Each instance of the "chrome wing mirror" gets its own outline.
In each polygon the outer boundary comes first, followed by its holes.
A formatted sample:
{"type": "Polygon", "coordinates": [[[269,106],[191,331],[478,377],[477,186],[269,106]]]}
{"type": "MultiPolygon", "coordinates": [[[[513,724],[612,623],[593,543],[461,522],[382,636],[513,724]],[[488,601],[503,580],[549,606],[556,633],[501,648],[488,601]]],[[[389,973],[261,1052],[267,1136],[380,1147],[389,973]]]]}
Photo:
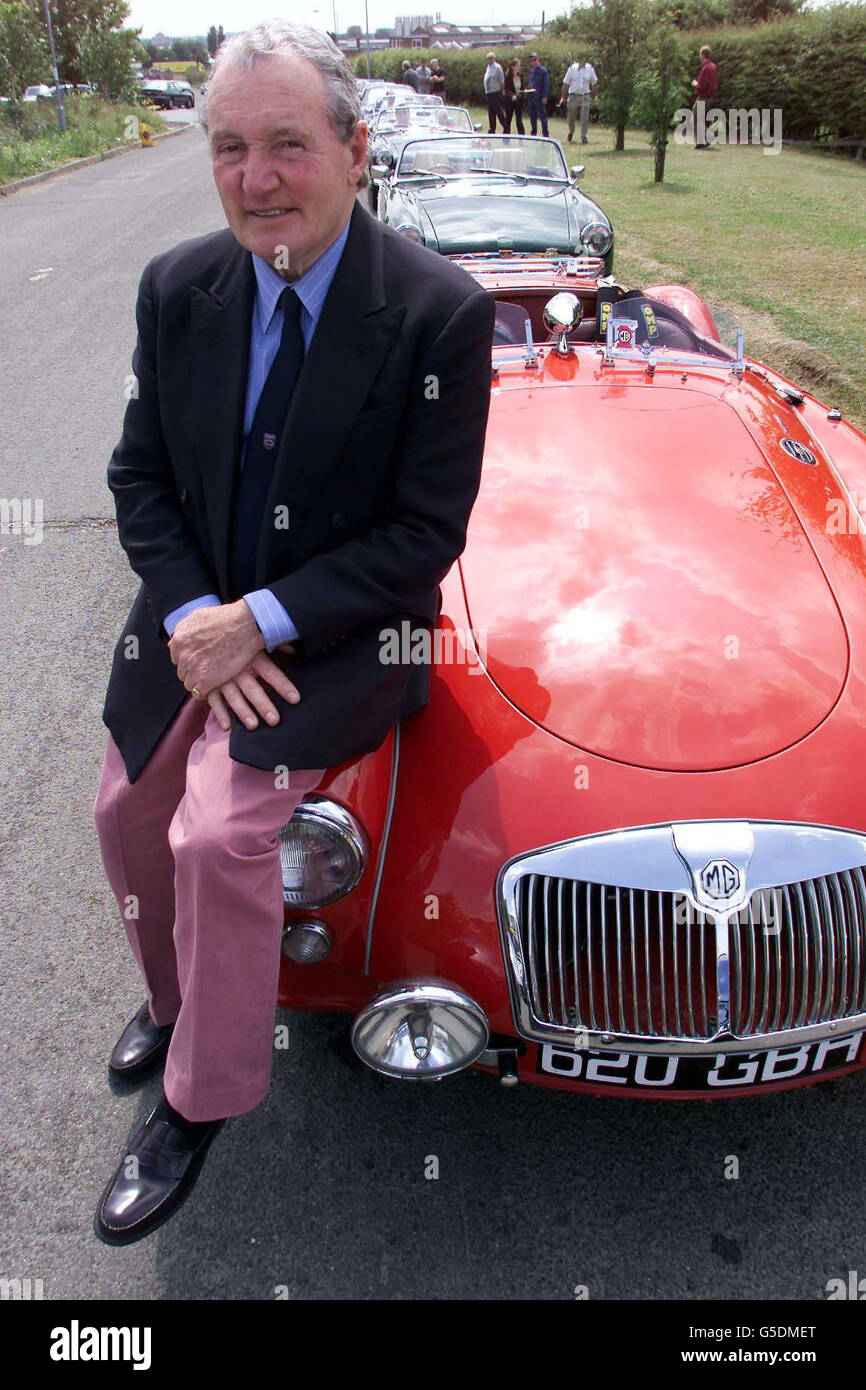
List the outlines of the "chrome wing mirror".
{"type": "Polygon", "coordinates": [[[568,356],[571,350],[566,335],[579,325],[583,316],[582,306],[579,298],[572,293],[563,291],[556,294],[544,305],[543,318],[545,326],[550,333],[556,335],[554,349],[560,356],[568,356]]]}

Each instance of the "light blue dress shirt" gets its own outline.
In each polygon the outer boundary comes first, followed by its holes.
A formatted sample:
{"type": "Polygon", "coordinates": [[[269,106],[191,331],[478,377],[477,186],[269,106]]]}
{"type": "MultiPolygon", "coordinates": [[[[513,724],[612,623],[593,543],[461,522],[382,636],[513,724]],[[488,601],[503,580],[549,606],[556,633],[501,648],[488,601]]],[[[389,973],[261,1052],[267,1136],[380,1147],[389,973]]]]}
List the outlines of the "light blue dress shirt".
{"type": "MultiPolygon", "coordinates": [[[[306,353],[309,349],[324,303],[346,243],[349,227],[348,221],[342,233],[302,277],[289,283],[266,261],[253,253],[253,262],[257,285],[252,316],[249,364],[243,430],[242,466],[248,437],[260,396],[280,343],[284,317],[277,309],[280,294],[290,283],[301,302],[300,324],[306,353]]],[[[243,595],[264,638],[267,651],[301,636],[284,607],[268,588],[243,595]]],[[[170,638],[178,623],[191,612],[202,606],[221,606],[221,601],[216,594],[206,594],[173,610],[165,617],[163,625],[170,638]]]]}

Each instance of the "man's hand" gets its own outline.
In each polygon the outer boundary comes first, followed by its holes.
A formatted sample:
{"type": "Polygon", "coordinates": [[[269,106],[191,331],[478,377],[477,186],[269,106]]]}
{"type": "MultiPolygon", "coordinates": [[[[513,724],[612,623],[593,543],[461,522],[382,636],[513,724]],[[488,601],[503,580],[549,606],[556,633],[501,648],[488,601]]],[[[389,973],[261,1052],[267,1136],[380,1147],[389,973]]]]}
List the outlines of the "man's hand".
{"type": "Polygon", "coordinates": [[[178,676],[189,692],[196,688],[202,697],[239,675],[264,648],[264,639],[247,604],[242,599],[226,605],[198,608],[179,622],[169,643],[169,652],[176,667],[178,676]]]}
{"type": "MultiPolygon", "coordinates": [[[[221,728],[227,733],[231,727],[230,709],[235,712],[248,729],[255,729],[259,722],[257,715],[261,715],[270,726],[279,723],[279,714],[265,688],[266,683],[292,705],[298,703],[300,696],[295,686],[276,664],[263,652],[254,657],[250,664],[234,678],[208,694],[208,703],[221,728]]],[[[292,651],[291,645],[286,644],[278,649],[292,651]]]]}

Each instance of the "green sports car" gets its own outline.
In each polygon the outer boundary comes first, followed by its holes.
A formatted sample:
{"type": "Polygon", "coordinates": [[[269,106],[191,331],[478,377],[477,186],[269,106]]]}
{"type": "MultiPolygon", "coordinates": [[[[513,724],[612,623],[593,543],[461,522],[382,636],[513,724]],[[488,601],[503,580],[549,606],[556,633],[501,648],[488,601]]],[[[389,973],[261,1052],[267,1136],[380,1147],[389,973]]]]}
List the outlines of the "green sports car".
{"type": "Polygon", "coordinates": [[[502,251],[545,252],[596,257],[600,260],[599,273],[610,274],[613,255],[613,231],[607,216],[577,188],[581,165],[568,170],[559,142],[537,137],[466,134],[414,139],[405,143],[393,168],[374,164],[370,173],[379,184],[378,217],[398,231],[444,255],[502,251]]]}

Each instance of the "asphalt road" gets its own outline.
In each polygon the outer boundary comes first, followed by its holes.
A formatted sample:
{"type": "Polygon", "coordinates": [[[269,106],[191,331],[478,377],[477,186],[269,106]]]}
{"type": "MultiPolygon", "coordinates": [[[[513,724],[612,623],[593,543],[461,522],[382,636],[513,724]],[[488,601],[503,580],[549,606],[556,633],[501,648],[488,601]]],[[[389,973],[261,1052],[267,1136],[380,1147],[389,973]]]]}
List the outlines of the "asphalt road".
{"type": "Polygon", "coordinates": [[[271,1299],[282,1284],[293,1298],[570,1300],[579,1284],[595,1299],[821,1299],[829,1279],[866,1268],[866,1076],[758,1100],[676,1105],[591,1100],[523,1087],[511,1094],[480,1073],[421,1089],[380,1080],[346,1058],[341,1020],[291,1016],[289,1050],[277,1053],[270,1097],[255,1113],[227,1125],[213,1147],[198,1187],[183,1211],[149,1240],[124,1250],[108,1250],[91,1234],[93,1207],[132,1126],[146,1114],[160,1083],[126,1094],[108,1088],[106,1064],[111,1045],[143,995],[103,874],[90,813],[106,737],[99,717],[110,653],[135,586],[114,531],[104,469],[120,428],[138,276],[152,254],[222,224],[202,138],[194,131],[0,199],[0,439],[3,497],[43,497],[46,530],[40,545],[0,535],[2,669],[0,779],[4,794],[0,1010],[4,1102],[0,1116],[3,1186],[0,1277],[43,1279],[44,1298],[271,1299]],[[428,1155],[439,1157],[439,1180],[423,1176],[428,1155]],[[725,1179],[726,1159],[739,1158],[739,1179],[725,1179]]]}

